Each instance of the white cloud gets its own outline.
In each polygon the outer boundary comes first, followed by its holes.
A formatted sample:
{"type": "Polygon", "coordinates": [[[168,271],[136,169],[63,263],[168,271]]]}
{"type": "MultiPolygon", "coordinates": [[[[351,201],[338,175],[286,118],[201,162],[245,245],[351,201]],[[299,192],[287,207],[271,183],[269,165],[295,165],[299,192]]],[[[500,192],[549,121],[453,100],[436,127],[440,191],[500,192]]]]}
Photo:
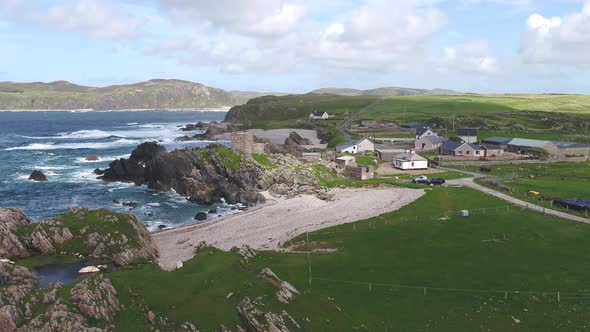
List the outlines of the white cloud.
{"type": "Polygon", "coordinates": [[[524,61],[528,63],[551,64],[590,64],[590,0],[586,0],[581,12],[574,13],[561,17],[546,17],[537,13],[529,16],[526,23],[526,29],[523,35],[521,46],[521,53],[524,61]]]}
{"type": "Polygon", "coordinates": [[[115,2],[108,0],[67,0],[49,7],[46,12],[32,14],[33,19],[44,24],[52,26],[62,30],[75,31],[80,32],[97,37],[120,38],[131,38],[136,36],[138,28],[141,24],[141,20],[123,12],[122,7],[115,2]]]}
{"type": "Polygon", "coordinates": [[[446,16],[441,12],[433,7],[431,1],[411,1],[403,0],[394,2],[385,0],[369,0],[366,4],[349,12],[339,21],[331,23],[320,34],[318,39],[311,42],[307,50],[309,55],[323,62],[339,66],[372,68],[411,62],[418,57],[422,57],[424,51],[428,48],[433,35],[441,29],[446,23],[446,16]]]}
{"type": "Polygon", "coordinates": [[[255,1],[233,0],[199,1],[183,0],[160,0],[161,6],[167,9],[176,18],[183,19],[187,21],[204,20],[217,27],[238,33],[242,33],[266,35],[276,35],[286,33],[295,29],[305,13],[305,8],[302,4],[283,0],[259,0],[255,1]]]}
{"type": "Polygon", "coordinates": [[[476,74],[491,74],[498,71],[498,62],[491,49],[487,43],[483,41],[473,41],[453,47],[445,48],[443,59],[443,69],[453,71],[457,70],[465,73],[476,74]]]}

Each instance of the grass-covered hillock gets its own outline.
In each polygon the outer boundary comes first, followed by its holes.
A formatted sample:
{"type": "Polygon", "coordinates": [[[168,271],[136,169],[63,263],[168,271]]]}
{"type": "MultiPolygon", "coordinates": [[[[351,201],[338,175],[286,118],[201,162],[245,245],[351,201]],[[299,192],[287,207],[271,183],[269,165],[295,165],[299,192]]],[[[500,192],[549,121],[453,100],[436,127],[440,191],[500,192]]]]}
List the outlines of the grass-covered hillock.
{"type": "Polygon", "coordinates": [[[19,240],[24,243],[31,255],[44,255],[56,253],[88,257],[113,259],[117,264],[124,265],[152,260],[157,257],[158,251],[151,237],[144,224],[133,215],[116,213],[105,209],[92,210],[86,209],[70,209],[69,211],[55,218],[36,223],[19,226],[16,232],[19,240]]]}

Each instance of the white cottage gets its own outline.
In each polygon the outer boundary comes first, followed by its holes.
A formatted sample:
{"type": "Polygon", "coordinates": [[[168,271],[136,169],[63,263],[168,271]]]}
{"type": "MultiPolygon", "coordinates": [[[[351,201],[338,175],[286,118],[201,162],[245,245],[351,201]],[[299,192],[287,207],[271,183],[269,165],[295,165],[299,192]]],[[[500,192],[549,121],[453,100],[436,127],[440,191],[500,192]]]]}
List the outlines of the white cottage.
{"type": "Polygon", "coordinates": [[[326,112],[322,112],[318,111],[316,112],[312,112],[309,116],[310,119],[315,120],[324,120],[329,119],[329,114],[326,112]]]}
{"type": "Polygon", "coordinates": [[[413,151],[412,152],[408,152],[400,154],[395,156],[393,160],[393,167],[403,170],[423,170],[428,168],[428,160],[425,158],[420,156],[413,151]]]}
{"type": "Polygon", "coordinates": [[[344,143],[336,145],[336,151],[339,153],[345,153],[358,154],[366,152],[375,152],[375,144],[368,139],[365,138],[355,142],[344,143]]]}

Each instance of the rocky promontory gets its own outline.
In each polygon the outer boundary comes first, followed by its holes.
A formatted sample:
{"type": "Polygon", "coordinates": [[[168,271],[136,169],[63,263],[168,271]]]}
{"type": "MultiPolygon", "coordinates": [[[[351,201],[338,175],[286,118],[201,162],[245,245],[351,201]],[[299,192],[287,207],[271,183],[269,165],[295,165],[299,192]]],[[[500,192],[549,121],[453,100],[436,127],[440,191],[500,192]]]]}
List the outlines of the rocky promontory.
{"type": "Polygon", "coordinates": [[[113,162],[101,178],[108,181],[121,181],[147,185],[151,189],[164,192],[173,190],[196,204],[211,204],[223,201],[232,204],[240,203],[251,207],[266,200],[259,192],[269,190],[281,195],[294,195],[302,193],[315,193],[320,187],[318,180],[310,169],[296,169],[302,163],[296,158],[287,154],[275,154],[269,155],[271,167],[261,164],[251,156],[235,151],[223,145],[213,144],[203,148],[190,148],[151,154],[146,158],[140,160],[133,157],[137,149],[143,150],[149,145],[149,151],[158,150],[158,143],[144,143],[137,148],[129,159],[123,159],[113,162]]]}
{"type": "Polygon", "coordinates": [[[0,208],[0,258],[17,259],[39,254],[44,255],[56,253],[64,253],[87,257],[112,259],[117,265],[127,265],[140,262],[155,260],[158,256],[158,249],[144,225],[133,215],[120,214],[105,210],[72,209],[56,218],[52,218],[39,222],[32,222],[19,209],[0,208]]]}

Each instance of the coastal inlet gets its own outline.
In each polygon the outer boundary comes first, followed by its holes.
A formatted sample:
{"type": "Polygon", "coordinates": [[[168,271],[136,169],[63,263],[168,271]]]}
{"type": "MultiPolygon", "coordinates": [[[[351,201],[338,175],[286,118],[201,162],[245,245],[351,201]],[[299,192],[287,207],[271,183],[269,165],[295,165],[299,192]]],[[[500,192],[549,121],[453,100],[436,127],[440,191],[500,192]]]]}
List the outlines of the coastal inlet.
{"type": "MultiPolygon", "coordinates": [[[[132,111],[92,112],[53,111],[49,112],[0,112],[0,205],[20,208],[35,221],[57,215],[66,210],[69,205],[93,208],[106,208],[116,211],[136,214],[148,227],[150,231],[192,223],[197,213],[215,210],[215,216],[235,213],[235,206],[219,203],[212,206],[202,206],[188,201],[173,191],[164,193],[149,189],[146,185],[138,186],[131,183],[109,182],[98,180],[93,172],[96,168],[105,169],[113,160],[129,157],[132,150],[142,142],[157,141],[169,151],[177,148],[207,146],[211,141],[174,141],[177,137],[182,136],[181,127],[189,123],[222,121],[226,111],[196,110],[181,111],[132,111]],[[32,181],[28,178],[34,170],[41,171],[47,178],[47,182],[32,181]]],[[[220,140],[219,144],[229,144],[220,140]]]]}

